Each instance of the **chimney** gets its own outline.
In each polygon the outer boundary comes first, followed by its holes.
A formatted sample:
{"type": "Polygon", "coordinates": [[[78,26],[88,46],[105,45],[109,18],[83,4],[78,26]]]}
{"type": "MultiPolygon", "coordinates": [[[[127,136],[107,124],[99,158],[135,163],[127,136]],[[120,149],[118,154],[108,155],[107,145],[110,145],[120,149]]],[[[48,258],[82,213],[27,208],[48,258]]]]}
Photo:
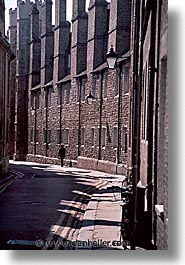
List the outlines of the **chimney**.
{"type": "Polygon", "coordinates": [[[130,48],[130,41],[131,21],[131,6],[132,0],[113,0],[115,1],[111,1],[110,8],[110,12],[109,33],[109,44],[108,50],[112,44],[114,48],[114,49],[119,56],[127,52],[130,48]]]}
{"type": "Polygon", "coordinates": [[[54,73],[53,77],[54,83],[55,83],[64,77],[68,72],[68,56],[69,52],[70,34],[70,24],[66,19],[66,0],[56,0],[55,3],[55,19],[54,40],[54,73]]]}
{"type": "Polygon", "coordinates": [[[71,65],[71,71],[72,77],[74,77],[78,74],[86,70],[87,64],[87,34],[88,18],[87,14],[85,10],[86,2],[85,0],[73,0],[73,5],[72,26],[72,36],[71,65]]]}
{"type": "Polygon", "coordinates": [[[52,25],[52,1],[50,0],[45,0],[42,5],[42,22],[41,41],[41,85],[45,85],[46,84],[53,79],[53,61],[54,43],[54,39],[52,25]]]}
{"type": "Polygon", "coordinates": [[[30,18],[30,67],[29,80],[29,84],[30,88],[31,88],[39,84],[40,82],[40,76],[41,56],[41,48],[40,31],[39,26],[38,26],[40,21],[39,16],[39,11],[36,4],[33,4],[32,13],[31,11],[30,18]]]}
{"type": "Polygon", "coordinates": [[[87,57],[87,72],[89,73],[95,69],[97,67],[104,62],[106,53],[107,53],[107,49],[108,23],[108,4],[106,0],[90,0],[88,18],[88,36],[87,57]]]}

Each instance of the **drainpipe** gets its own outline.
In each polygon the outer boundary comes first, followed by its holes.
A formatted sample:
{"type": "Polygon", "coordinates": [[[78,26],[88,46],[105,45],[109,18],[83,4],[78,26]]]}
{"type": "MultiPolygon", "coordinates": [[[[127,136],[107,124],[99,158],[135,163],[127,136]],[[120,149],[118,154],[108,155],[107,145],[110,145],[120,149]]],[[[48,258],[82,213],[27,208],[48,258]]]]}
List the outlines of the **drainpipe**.
{"type": "Polygon", "coordinates": [[[60,132],[59,141],[61,145],[62,142],[62,99],[63,101],[62,97],[63,93],[62,92],[62,84],[60,88],[59,87],[60,91],[59,89],[60,95],[60,132]]]}
{"type": "Polygon", "coordinates": [[[153,111],[154,105],[154,101],[155,79],[155,74],[156,70],[155,65],[155,54],[156,32],[156,1],[152,1],[151,4],[151,10],[152,14],[151,21],[151,33],[150,40],[151,38],[150,47],[150,55],[149,70],[148,68],[149,74],[149,104],[148,129],[148,164],[147,181],[148,185],[147,200],[148,207],[149,221],[149,237],[152,241],[152,227],[153,199],[153,185],[152,181],[153,173],[153,149],[154,145],[153,132],[154,127],[153,125],[154,115],[153,111]]]}
{"type": "Polygon", "coordinates": [[[157,217],[155,213],[155,206],[157,203],[157,171],[158,163],[157,165],[158,149],[158,117],[159,105],[158,101],[159,87],[159,75],[160,51],[160,42],[161,24],[161,12],[162,0],[160,0],[158,6],[158,22],[157,20],[158,27],[157,32],[158,30],[157,39],[157,59],[156,86],[156,91],[155,96],[156,100],[155,109],[155,125],[154,144],[154,203],[153,207],[154,217],[153,231],[154,237],[154,245],[156,248],[157,242],[157,232],[156,234],[157,228],[157,217]]]}
{"type": "Polygon", "coordinates": [[[5,150],[6,148],[6,143],[7,139],[6,139],[7,123],[7,117],[6,119],[7,111],[7,87],[6,87],[7,85],[6,80],[7,82],[6,73],[6,66],[7,68],[6,61],[6,52],[3,52],[4,54],[3,58],[4,72],[4,100],[3,113],[4,111],[3,116],[4,116],[3,119],[4,127],[3,125],[4,130],[2,130],[3,136],[2,134],[3,140],[3,158],[5,158],[6,154],[5,150]]]}
{"type": "Polygon", "coordinates": [[[79,78],[79,109],[78,124],[78,156],[82,155],[81,154],[81,101],[82,85],[82,78],[79,78]]]}
{"type": "Polygon", "coordinates": [[[48,92],[48,88],[46,88],[46,157],[48,157],[48,97],[49,93],[48,92]]]}
{"type": "Polygon", "coordinates": [[[137,175],[139,165],[138,164],[137,151],[138,141],[139,141],[137,133],[138,122],[138,70],[139,42],[139,38],[140,16],[140,0],[137,0],[135,3],[134,24],[135,22],[134,31],[135,29],[134,36],[134,53],[133,74],[133,98],[132,115],[133,119],[132,128],[133,128],[132,133],[132,164],[133,172],[132,170],[133,188],[132,204],[133,206],[132,213],[131,234],[131,249],[135,251],[136,243],[136,233],[137,215],[136,217],[137,209],[137,180],[138,182],[137,175]]]}
{"type": "Polygon", "coordinates": [[[103,85],[103,72],[100,73],[101,77],[99,78],[101,78],[100,82],[101,80],[100,93],[100,109],[99,124],[99,145],[98,156],[98,160],[101,160],[102,156],[101,152],[102,148],[101,149],[102,145],[101,147],[102,141],[101,143],[102,138],[101,140],[102,132],[102,121],[103,105],[103,97],[102,93],[103,85]]]}
{"type": "Polygon", "coordinates": [[[121,137],[122,133],[121,133],[122,117],[122,91],[121,87],[122,73],[122,63],[120,63],[119,66],[119,84],[118,97],[119,95],[118,100],[118,139],[117,156],[117,164],[120,164],[121,162],[121,137]]]}
{"type": "Polygon", "coordinates": [[[37,96],[37,93],[35,96],[35,110],[34,125],[34,155],[36,155],[36,132],[37,124],[36,126],[37,118],[37,107],[36,102],[37,98],[36,100],[37,96]]]}

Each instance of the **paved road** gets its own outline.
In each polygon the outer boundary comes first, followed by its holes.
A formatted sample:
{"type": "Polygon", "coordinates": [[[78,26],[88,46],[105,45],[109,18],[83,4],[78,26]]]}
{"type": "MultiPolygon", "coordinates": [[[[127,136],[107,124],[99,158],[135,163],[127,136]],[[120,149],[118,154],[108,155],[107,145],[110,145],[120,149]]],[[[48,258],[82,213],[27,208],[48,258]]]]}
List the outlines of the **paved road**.
{"type": "MultiPolygon", "coordinates": [[[[73,241],[77,238],[83,216],[91,196],[98,187],[105,185],[106,181],[101,177],[89,175],[87,171],[72,170],[71,168],[64,170],[57,166],[44,165],[35,163],[11,162],[11,170],[15,173],[20,172],[23,174],[17,174],[13,181],[10,182],[5,189],[0,190],[0,249],[54,249],[53,245],[48,245],[48,242],[67,242],[73,241]],[[36,241],[38,246],[34,245],[36,241]]],[[[63,243],[54,247],[60,249],[68,248],[63,243]]]]}

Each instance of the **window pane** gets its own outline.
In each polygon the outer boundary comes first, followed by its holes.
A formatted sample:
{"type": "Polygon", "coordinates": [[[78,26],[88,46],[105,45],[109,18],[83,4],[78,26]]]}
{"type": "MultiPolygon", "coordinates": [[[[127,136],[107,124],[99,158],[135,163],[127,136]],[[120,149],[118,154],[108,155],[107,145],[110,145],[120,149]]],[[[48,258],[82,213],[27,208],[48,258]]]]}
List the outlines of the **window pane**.
{"type": "Polygon", "coordinates": [[[113,146],[115,149],[118,145],[118,129],[119,128],[115,127],[113,129],[113,146]]]}
{"type": "Polygon", "coordinates": [[[106,128],[102,128],[102,147],[105,147],[106,143],[106,128]]]}
{"type": "Polygon", "coordinates": [[[39,130],[36,130],[36,142],[39,142],[39,130]]]}
{"type": "Polygon", "coordinates": [[[69,144],[69,129],[66,129],[66,144],[69,144]]]}
{"type": "Polygon", "coordinates": [[[57,131],[57,144],[60,144],[61,142],[61,130],[59,128],[57,131]]]}
{"type": "Polygon", "coordinates": [[[124,93],[128,93],[129,91],[129,69],[127,68],[124,69],[123,81],[124,85],[123,83],[124,87],[124,93]]]}
{"type": "Polygon", "coordinates": [[[33,142],[33,129],[31,129],[30,134],[30,142],[33,142]]]}
{"type": "Polygon", "coordinates": [[[82,101],[85,101],[86,89],[86,82],[87,81],[83,80],[82,85],[82,101]]]}

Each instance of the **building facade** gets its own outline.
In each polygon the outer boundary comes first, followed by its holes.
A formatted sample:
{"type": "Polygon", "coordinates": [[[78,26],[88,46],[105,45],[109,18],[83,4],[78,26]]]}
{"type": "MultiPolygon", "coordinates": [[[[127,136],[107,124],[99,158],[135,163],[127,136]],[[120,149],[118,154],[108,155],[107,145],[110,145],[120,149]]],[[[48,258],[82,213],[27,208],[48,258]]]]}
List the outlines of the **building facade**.
{"type": "Polygon", "coordinates": [[[52,1],[37,1],[33,3],[29,1],[18,1],[17,10],[10,10],[10,16],[12,23],[8,31],[11,37],[15,31],[13,17],[17,11],[17,36],[16,89],[14,159],[25,159],[43,162],[59,163],[58,158],[58,150],[61,143],[65,144],[67,148],[66,163],[72,162],[80,167],[87,167],[114,173],[121,173],[126,172],[127,158],[127,137],[129,96],[128,92],[129,60],[131,13],[131,0],[110,2],[102,1],[90,1],[87,13],[86,10],[86,1],[73,1],[73,11],[71,23],[66,20],[66,1],[55,1],[55,26],[52,26],[52,1]],[[107,69],[106,54],[112,44],[119,57],[116,71],[107,69]],[[87,104],[86,97],[91,92],[94,97],[92,106],[87,104]],[[33,108],[35,110],[34,115],[29,111],[33,108]],[[25,98],[24,105],[21,99],[25,98]],[[120,44],[120,39],[125,40],[120,44]],[[119,19],[123,13],[123,19],[119,19]],[[23,50],[24,54],[19,51],[23,50]]]}
{"type": "MultiPolygon", "coordinates": [[[[65,164],[111,173],[123,174],[132,179],[134,192],[133,201],[133,238],[132,242],[145,248],[167,249],[167,238],[168,216],[167,207],[168,121],[167,47],[167,1],[135,0],[116,0],[108,2],[104,0],[90,0],[87,12],[85,0],[73,0],[73,11],[71,23],[66,20],[66,0],[55,0],[55,26],[52,25],[52,1],[48,0],[31,2],[19,0],[17,9],[16,81],[14,159],[48,163],[59,164],[58,153],[61,144],[65,144],[67,151],[65,164]],[[114,69],[108,69],[106,55],[112,45],[119,58],[114,69]],[[93,98],[91,105],[88,100],[90,94],[93,98]]],[[[9,35],[13,36],[15,29],[13,19],[15,11],[11,10],[10,15],[12,23],[9,29],[9,35]]]]}
{"type": "Polygon", "coordinates": [[[1,0],[0,3],[0,177],[8,173],[9,167],[8,146],[8,134],[10,118],[9,115],[10,110],[9,109],[9,82],[10,66],[10,62],[13,58],[13,53],[7,40],[5,36],[5,8],[4,1],[1,0]]]}
{"type": "Polygon", "coordinates": [[[132,147],[129,156],[129,162],[132,167],[132,175],[134,182],[134,198],[136,206],[135,213],[135,219],[138,223],[136,231],[137,239],[136,237],[137,244],[148,244],[147,248],[167,249],[168,243],[167,231],[168,225],[168,146],[168,96],[167,65],[168,13],[168,4],[166,0],[160,1],[136,1],[132,2],[132,22],[131,51],[130,92],[130,120],[129,133],[132,147]],[[143,240],[145,234],[145,239],[143,240]]]}

